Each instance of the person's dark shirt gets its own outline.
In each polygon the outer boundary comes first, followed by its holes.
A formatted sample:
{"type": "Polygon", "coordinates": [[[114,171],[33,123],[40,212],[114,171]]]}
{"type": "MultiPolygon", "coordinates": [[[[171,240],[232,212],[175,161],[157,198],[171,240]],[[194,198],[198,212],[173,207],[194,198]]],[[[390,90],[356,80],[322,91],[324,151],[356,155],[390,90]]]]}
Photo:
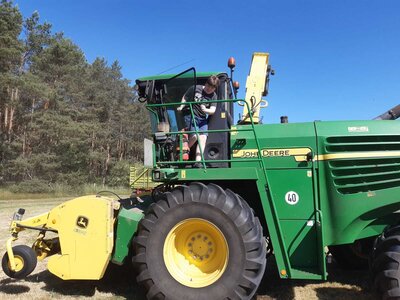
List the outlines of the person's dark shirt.
{"type": "MultiPolygon", "coordinates": [[[[196,85],[195,88],[194,99],[193,96],[193,87],[189,88],[186,92],[184,96],[184,97],[187,102],[196,101],[194,102],[206,101],[217,100],[217,96],[215,92],[209,94],[205,92],[204,87],[203,85],[196,85]]],[[[206,118],[206,113],[204,113],[201,109],[201,104],[192,104],[194,115],[201,118],[206,118]]],[[[216,103],[203,103],[207,107],[205,108],[210,108],[211,106],[216,107],[216,103]]],[[[185,114],[190,114],[190,110],[189,105],[186,105],[184,111],[185,114]]]]}

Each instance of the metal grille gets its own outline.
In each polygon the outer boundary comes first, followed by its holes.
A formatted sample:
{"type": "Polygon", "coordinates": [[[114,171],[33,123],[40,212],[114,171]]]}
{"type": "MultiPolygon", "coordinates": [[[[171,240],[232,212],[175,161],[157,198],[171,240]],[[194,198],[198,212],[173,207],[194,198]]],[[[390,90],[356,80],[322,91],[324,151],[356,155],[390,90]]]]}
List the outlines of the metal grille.
{"type": "Polygon", "coordinates": [[[325,147],[328,153],[333,154],[347,152],[356,152],[387,151],[387,157],[377,158],[348,158],[340,160],[333,160],[328,163],[334,184],[339,193],[346,194],[352,194],[392,188],[400,186],[400,158],[390,157],[390,151],[400,151],[400,136],[363,136],[351,137],[348,136],[344,137],[334,137],[328,138],[325,147]]]}
{"type": "Polygon", "coordinates": [[[360,151],[381,151],[400,150],[400,135],[389,135],[387,136],[355,136],[333,137],[327,138],[325,148],[328,153],[336,153],[360,151]]]}

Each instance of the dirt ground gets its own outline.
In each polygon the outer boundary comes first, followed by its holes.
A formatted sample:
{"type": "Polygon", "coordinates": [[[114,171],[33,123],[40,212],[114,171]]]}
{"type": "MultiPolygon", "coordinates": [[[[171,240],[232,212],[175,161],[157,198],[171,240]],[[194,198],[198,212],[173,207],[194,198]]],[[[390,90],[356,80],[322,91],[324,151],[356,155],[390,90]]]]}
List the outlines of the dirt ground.
{"type": "MultiPolygon", "coordinates": [[[[99,281],[64,281],[56,277],[46,270],[46,261],[39,262],[34,272],[24,280],[15,280],[9,278],[0,270],[0,299],[83,299],[87,298],[102,299],[129,299],[142,300],[146,299],[144,292],[135,282],[135,276],[129,267],[119,267],[111,264],[103,279],[99,281]]],[[[371,290],[368,278],[368,271],[351,271],[339,269],[334,262],[328,265],[329,280],[325,282],[298,280],[279,280],[277,268],[272,257],[268,263],[266,272],[255,299],[259,300],[280,299],[284,300],[289,299],[307,300],[316,299],[333,299],[337,300],[364,299],[368,300],[377,299],[376,295],[371,290]]],[[[5,251],[5,244],[9,236],[8,228],[13,212],[22,207],[26,209],[25,217],[33,216],[48,210],[67,199],[41,200],[0,200],[0,252],[2,256],[5,251]]],[[[21,232],[19,240],[15,243],[31,245],[37,233],[31,231],[21,232]]]]}

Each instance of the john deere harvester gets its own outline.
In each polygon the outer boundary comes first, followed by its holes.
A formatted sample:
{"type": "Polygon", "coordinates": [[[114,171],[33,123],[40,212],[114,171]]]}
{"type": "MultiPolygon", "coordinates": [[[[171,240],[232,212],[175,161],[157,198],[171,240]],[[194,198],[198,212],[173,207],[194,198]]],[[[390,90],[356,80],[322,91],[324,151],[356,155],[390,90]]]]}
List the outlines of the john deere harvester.
{"type": "Polygon", "coordinates": [[[42,215],[22,220],[23,210],[16,213],[11,224],[12,236],[7,243],[7,251],[2,262],[4,272],[11,277],[24,278],[32,272],[38,260],[48,257],[48,271],[63,279],[100,279],[110,262],[118,264],[133,263],[137,273],[137,280],[147,291],[147,299],[250,299],[256,292],[265,271],[267,257],[274,254],[280,278],[327,280],[326,256],[330,253],[339,264],[353,268],[370,267],[375,286],[384,299],[400,299],[400,124],[395,120],[400,110],[398,106],[374,120],[326,122],[290,123],[261,124],[258,111],[268,103],[261,97],[267,95],[269,78],[273,71],[268,62],[269,54],[255,52],[247,81],[245,99],[236,99],[237,83],[232,81],[233,59],[228,60],[232,73],[196,73],[194,67],[176,75],[164,75],[142,78],[136,81],[140,102],[147,102],[153,133],[152,141],[145,143],[146,161],[153,163],[152,179],[160,184],[150,196],[114,200],[103,195],[86,196],[66,202],[42,215]],[[189,129],[184,121],[184,115],[194,117],[194,105],[208,104],[200,99],[186,99],[184,110],[177,110],[186,91],[197,85],[203,85],[211,74],[219,78],[215,113],[208,118],[208,130],[201,132],[197,125],[189,129]],[[21,230],[38,230],[39,235],[32,247],[22,245],[12,246],[21,230]],[[196,161],[195,145],[190,150],[186,140],[208,133],[206,146],[200,148],[201,161],[196,161]],[[243,112],[237,123],[233,123],[234,107],[243,106],[243,112]]]}

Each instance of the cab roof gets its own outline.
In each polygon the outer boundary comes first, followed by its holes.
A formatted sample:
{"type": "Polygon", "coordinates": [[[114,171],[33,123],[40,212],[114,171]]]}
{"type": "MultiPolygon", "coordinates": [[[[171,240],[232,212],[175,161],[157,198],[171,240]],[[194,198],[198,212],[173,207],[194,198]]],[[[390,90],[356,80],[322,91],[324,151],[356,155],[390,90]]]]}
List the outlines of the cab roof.
{"type": "MultiPolygon", "coordinates": [[[[137,79],[136,81],[143,82],[143,81],[156,80],[166,80],[175,76],[179,74],[180,73],[175,73],[177,74],[165,74],[152,76],[142,77],[137,79]]],[[[226,74],[226,72],[196,72],[196,78],[207,78],[213,75],[226,74]]],[[[193,72],[187,72],[187,73],[181,75],[182,78],[188,78],[192,77],[193,72]]]]}

